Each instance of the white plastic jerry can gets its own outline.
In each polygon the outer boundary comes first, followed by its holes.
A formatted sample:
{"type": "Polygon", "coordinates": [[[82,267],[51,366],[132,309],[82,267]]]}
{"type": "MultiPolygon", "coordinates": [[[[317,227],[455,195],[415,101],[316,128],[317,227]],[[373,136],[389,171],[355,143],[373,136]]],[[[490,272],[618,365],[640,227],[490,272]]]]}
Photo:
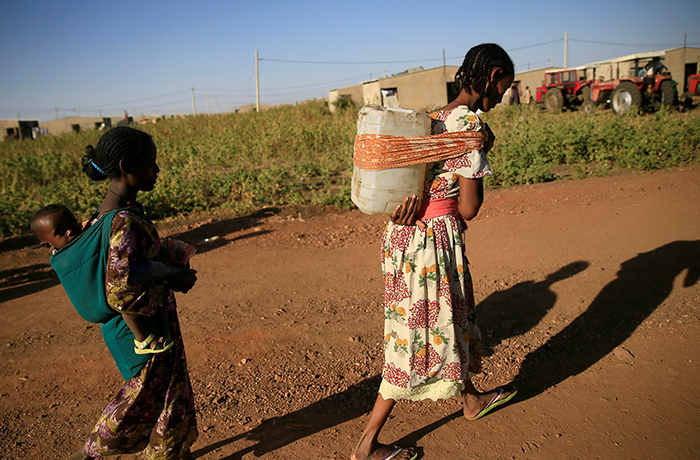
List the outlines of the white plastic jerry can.
{"type": "MultiPolygon", "coordinates": [[[[390,216],[396,207],[404,201],[405,197],[415,195],[421,198],[423,191],[425,176],[425,164],[412,165],[374,171],[370,171],[354,166],[351,189],[351,198],[354,204],[363,212],[367,214],[380,214],[390,216]]],[[[399,136],[426,136],[431,134],[431,119],[427,113],[401,108],[391,108],[375,106],[365,106],[360,110],[357,125],[357,134],[375,134],[399,136]]]]}

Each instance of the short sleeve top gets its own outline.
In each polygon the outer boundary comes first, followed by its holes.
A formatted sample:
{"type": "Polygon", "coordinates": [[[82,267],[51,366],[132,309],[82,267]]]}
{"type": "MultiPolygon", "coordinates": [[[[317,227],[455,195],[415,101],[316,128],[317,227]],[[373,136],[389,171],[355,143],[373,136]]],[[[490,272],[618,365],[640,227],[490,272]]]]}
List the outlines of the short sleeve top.
{"type": "MultiPolygon", "coordinates": [[[[428,164],[426,170],[426,179],[423,196],[423,200],[451,198],[459,196],[459,177],[475,179],[493,175],[484,149],[468,151],[457,157],[428,164]]],[[[473,131],[481,131],[485,129],[483,121],[466,106],[458,106],[447,111],[436,111],[430,114],[432,121],[432,134],[440,134],[446,132],[473,131]]]]}

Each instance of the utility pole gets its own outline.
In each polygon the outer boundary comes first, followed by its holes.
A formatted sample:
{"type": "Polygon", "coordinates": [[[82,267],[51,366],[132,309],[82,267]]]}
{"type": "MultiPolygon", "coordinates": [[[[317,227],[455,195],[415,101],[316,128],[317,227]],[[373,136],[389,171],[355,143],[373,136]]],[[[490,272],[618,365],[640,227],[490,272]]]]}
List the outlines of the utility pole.
{"type": "Polygon", "coordinates": [[[568,33],[569,32],[565,31],[564,42],[564,68],[568,68],[568,33]]]}
{"type": "Polygon", "coordinates": [[[55,119],[58,119],[57,107],[54,108],[55,115],[55,119]]]}
{"type": "Polygon", "coordinates": [[[196,110],[195,97],[194,86],[192,86],[192,98],[193,114],[195,115],[197,114],[196,110]]]}
{"type": "Polygon", "coordinates": [[[215,101],[215,112],[217,115],[219,114],[218,109],[218,103],[217,96],[215,93],[214,97],[215,101]]]}
{"type": "Polygon", "coordinates": [[[255,53],[255,63],[256,85],[256,111],[259,112],[260,110],[259,87],[259,79],[258,50],[256,50],[255,53]]]}
{"type": "Polygon", "coordinates": [[[208,93],[209,92],[205,92],[206,101],[207,105],[207,109],[208,115],[211,115],[209,102],[208,93]]]}

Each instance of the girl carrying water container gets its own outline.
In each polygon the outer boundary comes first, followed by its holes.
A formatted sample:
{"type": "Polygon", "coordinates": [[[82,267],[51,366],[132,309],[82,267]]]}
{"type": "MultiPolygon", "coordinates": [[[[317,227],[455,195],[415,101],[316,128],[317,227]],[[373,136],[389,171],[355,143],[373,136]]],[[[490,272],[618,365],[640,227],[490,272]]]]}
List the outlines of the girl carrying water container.
{"type": "MultiPolygon", "coordinates": [[[[481,133],[481,140],[448,159],[428,163],[422,200],[416,196],[408,197],[393,213],[382,238],[382,266],[385,282],[385,361],[379,393],[365,430],[351,456],[352,460],[414,460],[418,454],[411,448],[380,444],[378,437],[397,400],[445,399],[458,395],[463,399],[463,415],[469,420],[479,419],[494,408],[507,402],[516,394],[515,389],[507,385],[481,394],[471,383],[471,376],[480,371],[479,332],[476,322],[473,290],[463,238],[466,222],[477,215],[484,198],[482,178],[492,173],[486,155],[493,144],[493,135],[476,113],[488,111],[498,104],[514,79],[514,66],[508,54],[497,44],[481,44],[470,49],[455,76],[460,92],[456,99],[432,114],[432,132],[439,141],[453,135],[448,133],[468,133],[474,139],[481,133]]],[[[412,142],[410,137],[399,141],[412,142]]]]}
{"type": "Polygon", "coordinates": [[[154,225],[146,216],[136,199],[139,192],[153,190],[158,176],[157,150],[150,134],[128,127],[116,127],[104,134],[95,148],[89,147],[83,160],[84,170],[92,180],[110,179],[110,185],[104,199],[81,236],[53,256],[51,262],[76,309],[87,320],[100,323],[103,337],[125,380],[124,385],[106,408],[83,446],[70,456],[69,460],[80,460],[125,453],[139,453],[139,459],[191,459],[190,447],[198,437],[194,400],[176,308],[174,291],[187,292],[196,282],[196,273],[184,262],[180,270],[159,281],[150,281],[134,272],[144,268],[143,261],[155,261],[169,256],[175,263],[179,255],[162,244],[154,225]],[[134,335],[123,321],[123,311],[137,316],[148,331],[173,341],[172,348],[157,354],[138,354],[134,352],[134,335]],[[96,253],[101,257],[81,259],[85,254],[96,253]],[[92,272],[100,272],[99,276],[89,279],[92,272]]]}

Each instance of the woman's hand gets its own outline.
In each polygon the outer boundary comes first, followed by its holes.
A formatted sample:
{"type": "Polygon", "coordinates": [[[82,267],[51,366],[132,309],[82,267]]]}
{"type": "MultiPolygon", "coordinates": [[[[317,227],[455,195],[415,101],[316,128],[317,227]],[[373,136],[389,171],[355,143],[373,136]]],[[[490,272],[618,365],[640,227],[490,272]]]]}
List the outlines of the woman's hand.
{"type": "Polygon", "coordinates": [[[186,293],[193,287],[197,279],[196,274],[196,270],[188,268],[181,270],[176,274],[168,278],[168,283],[174,291],[186,293]]]}
{"type": "Polygon", "coordinates": [[[487,138],[483,146],[485,153],[488,153],[492,148],[494,144],[495,138],[495,136],[488,124],[484,123],[484,126],[487,133],[487,138]]]}
{"type": "Polygon", "coordinates": [[[401,205],[397,206],[392,214],[391,219],[392,223],[399,225],[415,225],[421,228],[425,229],[426,227],[425,223],[417,219],[417,215],[421,207],[421,200],[415,194],[411,197],[406,197],[401,205]]]}

